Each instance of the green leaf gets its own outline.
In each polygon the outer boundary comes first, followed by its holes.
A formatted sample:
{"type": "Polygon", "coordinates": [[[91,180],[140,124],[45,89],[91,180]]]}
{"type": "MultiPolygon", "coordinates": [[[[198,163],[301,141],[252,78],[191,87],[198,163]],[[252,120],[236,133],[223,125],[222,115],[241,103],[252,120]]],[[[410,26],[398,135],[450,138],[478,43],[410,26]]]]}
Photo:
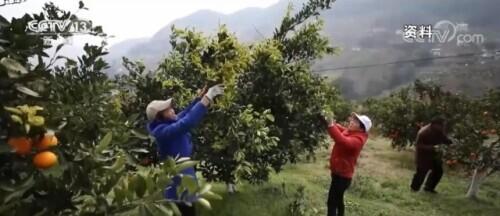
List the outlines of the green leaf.
{"type": "Polygon", "coordinates": [[[172,171],[175,171],[176,163],[174,159],[172,157],[168,157],[164,163],[163,167],[164,171],[168,173],[172,173],[172,171]]]}
{"type": "Polygon", "coordinates": [[[40,97],[40,95],[36,92],[20,84],[17,84],[15,85],[17,90],[22,93],[35,97],[40,97]]]}
{"type": "Polygon", "coordinates": [[[62,121],[61,123],[57,128],[57,130],[61,130],[66,126],[68,122],[66,121],[62,121]]]}
{"type": "Polygon", "coordinates": [[[32,216],[42,216],[47,215],[48,211],[48,209],[47,208],[43,208],[43,210],[38,212],[32,216]]]}
{"type": "Polygon", "coordinates": [[[215,192],[210,191],[208,192],[207,192],[203,194],[201,194],[201,197],[208,199],[218,200],[222,200],[223,199],[222,196],[219,195],[214,193],[215,192]]]}
{"type": "Polygon", "coordinates": [[[120,204],[124,201],[126,196],[126,192],[123,189],[119,188],[115,188],[113,189],[115,196],[114,201],[120,204]]]}
{"type": "Polygon", "coordinates": [[[156,209],[153,204],[151,204],[147,203],[149,204],[145,204],[146,212],[147,210],[147,215],[155,216],[156,215],[154,209],[156,209]],[[154,206],[152,207],[151,205],[152,205],[154,206]]]}
{"type": "Polygon", "coordinates": [[[17,123],[23,124],[23,121],[20,116],[16,115],[11,115],[11,117],[12,121],[13,121],[17,123]]]}
{"type": "Polygon", "coordinates": [[[37,110],[38,111],[44,110],[44,108],[40,106],[31,106],[32,107],[30,107],[32,111],[33,109],[33,113],[36,114],[37,110]]]}
{"type": "Polygon", "coordinates": [[[147,187],[146,182],[143,176],[140,175],[136,175],[136,190],[135,190],[138,197],[141,198],[143,197],[146,191],[147,187]]]}
{"type": "Polygon", "coordinates": [[[29,113],[30,111],[30,107],[27,105],[23,105],[21,106],[17,106],[17,109],[21,110],[21,112],[25,113],[29,113]]]}
{"type": "Polygon", "coordinates": [[[25,125],[25,129],[26,133],[29,133],[31,128],[30,124],[25,124],[24,127],[25,125]]]}
{"type": "Polygon", "coordinates": [[[133,149],[130,149],[129,152],[144,153],[148,153],[150,152],[146,149],[142,148],[137,148],[133,149]]]}
{"type": "Polygon", "coordinates": [[[141,115],[139,113],[135,113],[135,114],[130,115],[127,120],[129,122],[133,122],[137,120],[137,118],[141,115]]]}
{"type": "Polygon", "coordinates": [[[16,187],[14,191],[8,195],[3,199],[3,203],[7,203],[11,201],[13,199],[20,199],[27,190],[31,188],[34,184],[35,183],[33,175],[32,175],[28,178],[26,178],[26,180],[16,187]]]}
{"type": "Polygon", "coordinates": [[[177,205],[172,202],[168,202],[168,206],[169,205],[171,210],[173,211],[174,215],[178,216],[182,216],[180,211],[177,206],[177,205]]]}
{"type": "Polygon", "coordinates": [[[133,133],[131,134],[134,134],[137,138],[145,140],[149,139],[149,136],[138,131],[134,129],[130,131],[133,133]]]}
{"type": "Polygon", "coordinates": [[[34,126],[39,126],[37,127],[44,125],[45,123],[45,119],[41,116],[28,116],[28,123],[34,126]]]}
{"type": "MultiPolygon", "coordinates": [[[[0,153],[9,153],[13,150],[7,145],[0,144],[0,153]]],[[[1,186],[0,189],[2,189],[1,186]]]]}
{"type": "Polygon", "coordinates": [[[149,211],[146,207],[146,205],[140,205],[138,210],[139,214],[139,215],[144,216],[150,215],[149,212],[149,211]]]}
{"type": "Polygon", "coordinates": [[[15,187],[3,184],[0,184],[0,190],[6,191],[7,192],[11,192],[15,191],[16,188],[15,187]]]}
{"type": "Polygon", "coordinates": [[[136,185],[136,180],[135,176],[130,176],[128,179],[128,190],[131,191],[135,191],[136,185]]]}
{"type": "Polygon", "coordinates": [[[117,209],[110,214],[108,215],[121,215],[126,216],[133,215],[137,215],[138,207],[139,206],[133,205],[124,205],[126,206],[122,206],[118,209],[117,209]]]}
{"type": "Polygon", "coordinates": [[[180,163],[176,165],[175,170],[176,173],[180,173],[182,171],[188,168],[193,167],[200,162],[198,161],[187,161],[180,163]]]}
{"type": "Polygon", "coordinates": [[[183,175],[185,176],[182,176],[181,184],[188,189],[189,194],[193,194],[197,190],[198,186],[196,181],[193,177],[188,175],[183,175]]]}
{"type": "Polygon", "coordinates": [[[197,201],[197,203],[201,204],[203,206],[208,209],[211,209],[211,206],[209,201],[203,198],[199,198],[197,201]]]}
{"type": "Polygon", "coordinates": [[[200,194],[204,194],[208,192],[209,192],[212,187],[213,186],[209,184],[205,184],[200,190],[199,192],[200,194]]]}
{"type": "Polygon", "coordinates": [[[110,168],[112,170],[116,172],[118,172],[124,168],[125,168],[126,160],[124,156],[120,155],[119,155],[114,163],[110,168]]]}
{"type": "Polygon", "coordinates": [[[4,109],[8,111],[18,115],[22,115],[23,113],[21,110],[13,107],[9,107],[5,106],[4,109]]]}
{"type": "Polygon", "coordinates": [[[174,212],[171,210],[166,208],[164,205],[160,204],[156,204],[155,206],[159,211],[165,215],[169,215],[169,216],[173,215],[174,212]]]}
{"type": "Polygon", "coordinates": [[[10,210],[18,204],[15,202],[10,202],[12,203],[5,204],[0,206],[0,214],[5,215],[3,214],[10,211],[8,210],[10,210]]]}
{"type": "Polygon", "coordinates": [[[266,115],[266,117],[269,121],[274,122],[275,120],[274,116],[270,114],[268,115],[266,115]]]}
{"type": "Polygon", "coordinates": [[[127,196],[128,201],[132,201],[134,199],[135,191],[135,178],[133,177],[129,177],[128,185],[127,189],[128,189],[126,193],[126,198],[127,196]]]}
{"type": "Polygon", "coordinates": [[[98,153],[102,153],[102,151],[108,147],[110,145],[112,138],[113,133],[112,132],[108,132],[104,137],[99,143],[96,147],[96,152],[98,153]]]}
{"type": "Polygon", "coordinates": [[[21,75],[27,74],[28,72],[25,67],[15,60],[7,57],[5,57],[0,60],[0,64],[2,64],[6,69],[7,67],[9,77],[12,78],[17,78],[21,75]]]}
{"type": "Polygon", "coordinates": [[[156,192],[157,188],[157,186],[156,188],[158,182],[155,182],[151,176],[146,176],[145,178],[147,190],[148,193],[149,191],[149,194],[154,194],[152,193],[156,192]]]}
{"type": "Polygon", "coordinates": [[[56,53],[66,44],[62,43],[60,44],[56,47],[55,53],[56,53]]]}

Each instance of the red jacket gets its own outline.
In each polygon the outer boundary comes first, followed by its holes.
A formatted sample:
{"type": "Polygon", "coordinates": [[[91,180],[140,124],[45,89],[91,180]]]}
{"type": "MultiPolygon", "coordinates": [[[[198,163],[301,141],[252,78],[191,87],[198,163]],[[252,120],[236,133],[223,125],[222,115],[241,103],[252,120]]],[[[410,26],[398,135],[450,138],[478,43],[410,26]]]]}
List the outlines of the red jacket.
{"type": "Polygon", "coordinates": [[[368,134],[364,132],[350,132],[345,128],[338,124],[336,124],[329,127],[328,130],[330,136],[334,140],[335,144],[332,151],[330,161],[330,168],[332,174],[336,174],[343,177],[351,179],[353,175],[357,160],[364,145],[368,137],[368,134]]]}

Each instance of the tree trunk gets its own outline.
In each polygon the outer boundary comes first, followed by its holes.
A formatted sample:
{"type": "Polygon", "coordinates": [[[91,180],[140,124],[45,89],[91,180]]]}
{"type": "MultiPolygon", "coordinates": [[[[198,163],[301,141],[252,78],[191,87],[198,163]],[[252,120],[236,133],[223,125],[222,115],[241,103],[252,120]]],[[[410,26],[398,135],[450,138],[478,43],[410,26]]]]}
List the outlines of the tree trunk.
{"type": "Polygon", "coordinates": [[[481,170],[478,168],[477,167],[474,171],[470,185],[466,197],[472,199],[477,199],[477,194],[479,190],[480,185],[482,182],[485,176],[485,170],[481,170]]]}
{"type": "Polygon", "coordinates": [[[228,193],[233,194],[236,192],[236,188],[235,184],[230,183],[226,183],[226,185],[228,193]]]}

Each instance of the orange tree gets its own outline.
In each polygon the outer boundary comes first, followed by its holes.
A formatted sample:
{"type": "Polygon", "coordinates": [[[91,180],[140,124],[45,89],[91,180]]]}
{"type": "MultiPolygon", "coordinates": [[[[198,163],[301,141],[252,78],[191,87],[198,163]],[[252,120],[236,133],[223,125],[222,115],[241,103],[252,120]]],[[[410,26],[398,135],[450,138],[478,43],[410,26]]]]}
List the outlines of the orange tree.
{"type": "MultiPolygon", "coordinates": [[[[52,4],[46,4],[42,13],[15,18],[9,21],[0,16],[1,31],[0,38],[0,82],[1,107],[0,112],[0,190],[0,215],[106,215],[110,214],[157,215],[179,215],[178,210],[172,202],[163,199],[163,190],[173,176],[186,167],[193,166],[196,162],[183,159],[168,159],[165,163],[146,168],[138,165],[133,149],[128,149],[128,145],[140,139],[150,139],[134,132],[126,116],[122,113],[116,96],[118,91],[114,83],[106,77],[103,71],[107,66],[102,57],[105,53],[102,46],[85,45],[84,54],[76,59],[56,55],[63,45],[56,46],[56,53],[52,58],[44,52],[51,45],[44,45],[42,36],[27,34],[26,27],[29,20],[50,20],[77,19],[75,15],[61,10],[52,4]],[[45,149],[58,144],[53,153],[44,152],[34,157],[30,148],[21,148],[26,142],[21,138],[39,141],[35,149],[45,149]],[[53,130],[58,139],[43,136],[48,127],[53,130]],[[52,66],[57,59],[65,61],[59,66],[52,66]],[[53,166],[54,160],[59,160],[59,166],[53,166]],[[35,104],[39,106],[26,106],[22,104],[35,104]],[[12,151],[7,142],[16,148],[12,151]],[[31,165],[32,159],[37,167],[31,165]],[[34,59],[39,61],[28,61],[34,59]]],[[[187,189],[192,196],[181,197],[181,201],[192,202],[194,197],[203,205],[210,206],[205,198],[218,196],[210,192],[210,185],[200,185],[189,177],[183,177],[181,189],[187,189]]],[[[100,27],[93,27],[92,34],[103,35],[100,27]]],[[[58,36],[69,37],[72,35],[63,33],[58,36]]]]}
{"type": "MultiPolygon", "coordinates": [[[[0,119],[0,177],[4,182],[13,181],[21,181],[27,178],[27,173],[19,172],[19,170],[32,170],[36,168],[31,164],[38,143],[46,131],[46,118],[47,113],[43,107],[39,106],[42,99],[39,93],[33,90],[38,90],[44,87],[42,80],[49,75],[49,71],[45,64],[40,64],[34,65],[27,60],[30,58],[40,61],[48,55],[43,50],[49,47],[43,45],[43,39],[35,35],[29,35],[25,33],[26,23],[34,18],[30,16],[26,16],[20,19],[14,19],[10,22],[0,15],[0,119]],[[16,154],[12,153],[13,150],[16,154]]],[[[6,195],[5,191],[1,191],[2,195],[13,198],[6,195]]]]}
{"type": "MultiPolygon", "coordinates": [[[[349,107],[340,97],[338,91],[325,83],[323,79],[311,73],[310,67],[316,59],[336,51],[320,33],[322,22],[316,19],[320,10],[329,8],[333,1],[311,0],[295,15],[288,13],[272,37],[249,45],[240,43],[223,25],[214,36],[206,36],[194,30],[172,28],[171,40],[172,50],[155,71],[147,71],[140,62],[131,62],[126,59],[124,63],[130,75],[119,78],[120,86],[130,91],[122,96],[123,101],[131,101],[123,106],[132,113],[143,111],[149,100],[171,97],[175,98],[178,107],[183,107],[196,96],[196,91],[206,85],[210,86],[217,83],[223,83],[226,87],[226,94],[218,100],[202,124],[192,133],[195,144],[195,158],[202,160],[198,168],[207,180],[222,181],[228,183],[234,183],[240,180],[248,180],[252,182],[261,182],[267,180],[272,171],[280,171],[284,164],[297,161],[300,155],[311,155],[325,139],[324,132],[320,127],[317,116],[321,113],[334,111],[339,119],[348,116],[349,107]]],[[[145,119],[142,115],[140,124],[145,125],[145,119]]]]}
{"type": "Polygon", "coordinates": [[[498,102],[500,91],[494,89],[480,98],[472,99],[462,95],[449,93],[437,85],[422,82],[417,80],[413,85],[393,93],[389,97],[378,99],[368,99],[364,104],[365,111],[375,118],[376,126],[382,135],[391,139],[393,147],[399,149],[405,148],[414,144],[417,132],[422,126],[426,124],[434,117],[441,116],[446,119],[448,132],[454,142],[452,146],[443,146],[439,150],[443,155],[448,165],[453,166],[460,164],[470,175],[472,172],[472,179],[467,196],[472,198],[476,196],[480,183],[485,177],[494,173],[499,169],[500,146],[498,132],[498,123],[500,119],[497,113],[499,106],[498,102]]]}
{"type": "Polygon", "coordinates": [[[286,162],[295,162],[300,154],[313,152],[323,140],[323,132],[319,127],[316,116],[323,111],[335,109],[345,115],[346,111],[336,91],[325,84],[322,79],[310,73],[309,67],[313,60],[323,55],[335,51],[319,33],[321,22],[315,21],[305,24],[304,21],[317,14],[319,10],[327,8],[332,1],[309,1],[295,17],[288,14],[284,19],[281,26],[276,31],[274,37],[249,46],[243,45],[223,27],[219,31],[214,37],[205,37],[197,31],[173,29],[171,40],[173,50],[158,68],[156,78],[162,82],[165,95],[174,97],[180,105],[185,105],[193,96],[196,90],[204,86],[222,82],[226,85],[227,93],[219,100],[201,128],[195,132],[197,146],[196,157],[204,159],[199,168],[207,179],[233,183],[242,178],[254,182],[266,181],[271,170],[279,171],[286,162]]]}

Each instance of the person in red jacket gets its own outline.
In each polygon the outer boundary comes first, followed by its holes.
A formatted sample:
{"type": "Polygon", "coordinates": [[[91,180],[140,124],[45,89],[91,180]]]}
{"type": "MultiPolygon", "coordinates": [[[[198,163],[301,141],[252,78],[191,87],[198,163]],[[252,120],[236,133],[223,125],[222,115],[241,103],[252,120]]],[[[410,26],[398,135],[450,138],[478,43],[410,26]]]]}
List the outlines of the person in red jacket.
{"type": "Polygon", "coordinates": [[[332,179],[328,197],[328,216],[344,216],[344,200],[343,202],[344,193],[350,185],[354,172],[357,160],[363,147],[367,140],[368,136],[368,132],[372,125],[370,118],[364,115],[359,115],[355,113],[352,113],[349,119],[348,127],[346,128],[338,124],[333,121],[329,122],[323,118],[323,122],[328,125],[328,130],[330,137],[334,140],[334,144],[330,159],[330,167],[332,179]]]}

